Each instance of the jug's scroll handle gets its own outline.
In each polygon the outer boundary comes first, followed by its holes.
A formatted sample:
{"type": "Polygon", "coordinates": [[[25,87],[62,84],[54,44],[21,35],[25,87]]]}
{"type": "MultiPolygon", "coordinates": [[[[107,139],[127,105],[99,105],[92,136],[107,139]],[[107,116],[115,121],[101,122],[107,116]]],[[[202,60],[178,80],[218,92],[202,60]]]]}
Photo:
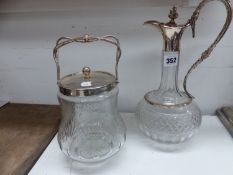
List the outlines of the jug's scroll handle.
{"type": "MultiPolygon", "coordinates": [[[[195,68],[203,61],[208,58],[211,53],[218,43],[222,38],[229,27],[230,24],[232,19],[232,8],[229,0],[215,0],[222,2],[225,6],[227,11],[227,15],[226,20],[224,24],[222,29],[213,43],[202,53],[200,58],[192,65],[185,76],[184,80],[183,85],[184,90],[190,98],[193,98],[193,96],[188,92],[186,84],[187,84],[187,79],[188,77],[195,68]]],[[[203,0],[198,6],[193,13],[191,17],[187,22],[186,25],[190,25],[192,29],[193,38],[194,36],[195,38],[195,24],[197,19],[198,19],[200,11],[205,4],[211,1],[216,1],[214,0],[203,0]]]]}
{"type": "Polygon", "coordinates": [[[116,78],[116,82],[118,82],[118,65],[121,55],[121,50],[119,41],[115,36],[109,35],[102,37],[92,37],[88,35],[84,35],[83,37],[69,38],[71,37],[61,37],[57,40],[56,45],[53,50],[53,57],[55,61],[57,69],[57,82],[59,81],[61,76],[60,75],[60,66],[59,61],[58,50],[62,47],[66,45],[74,42],[83,43],[88,43],[96,41],[104,41],[112,44],[116,46],[117,47],[116,56],[115,73],[116,78]]]}

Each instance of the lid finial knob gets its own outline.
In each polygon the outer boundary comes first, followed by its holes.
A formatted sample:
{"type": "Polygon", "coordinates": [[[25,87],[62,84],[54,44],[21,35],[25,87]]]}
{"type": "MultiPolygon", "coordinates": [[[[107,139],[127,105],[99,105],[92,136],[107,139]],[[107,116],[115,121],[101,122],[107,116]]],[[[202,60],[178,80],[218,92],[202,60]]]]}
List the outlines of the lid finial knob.
{"type": "Polygon", "coordinates": [[[91,69],[88,67],[83,67],[82,72],[84,76],[84,79],[88,79],[89,80],[91,78],[90,73],[91,73],[91,69]]]}
{"type": "Polygon", "coordinates": [[[170,10],[170,12],[168,16],[171,20],[171,22],[175,22],[175,19],[179,18],[178,17],[177,9],[176,6],[172,6],[174,7],[170,10]]]}

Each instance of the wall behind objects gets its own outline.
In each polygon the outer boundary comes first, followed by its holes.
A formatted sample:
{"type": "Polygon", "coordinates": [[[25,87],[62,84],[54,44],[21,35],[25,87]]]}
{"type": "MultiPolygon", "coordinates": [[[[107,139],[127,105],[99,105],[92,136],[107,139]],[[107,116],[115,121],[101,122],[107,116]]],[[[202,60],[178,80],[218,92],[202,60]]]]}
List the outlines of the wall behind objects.
{"type": "MultiPolygon", "coordinates": [[[[88,34],[99,36],[110,34],[117,36],[120,40],[123,53],[119,66],[120,85],[119,106],[121,111],[133,112],[137,104],[147,91],[158,88],[161,74],[161,60],[162,38],[159,32],[151,27],[142,25],[144,21],[152,19],[167,22],[169,11],[173,4],[177,4],[179,15],[178,23],[185,22],[191,15],[198,1],[192,0],[153,0],[116,1],[110,0],[83,1],[79,0],[58,1],[52,0],[48,1],[12,0],[2,0],[0,5],[0,101],[8,98],[11,102],[24,103],[57,104],[56,68],[52,56],[52,50],[57,39],[62,36],[69,36],[73,37],[88,34]]],[[[231,25],[225,36],[211,55],[209,59],[197,68],[191,75],[188,81],[188,88],[201,108],[203,114],[213,114],[217,108],[226,105],[233,105],[233,56],[233,26],[231,25]]],[[[187,29],[182,37],[179,83],[181,89],[183,77],[191,65],[216,37],[225,20],[225,8],[219,3],[211,1],[202,11],[196,27],[196,38],[191,38],[191,30],[187,29]]],[[[104,43],[96,43],[88,45],[73,44],[60,50],[61,67],[63,75],[81,70],[84,65],[90,66],[91,68],[113,72],[114,68],[115,48],[104,43]]]]}

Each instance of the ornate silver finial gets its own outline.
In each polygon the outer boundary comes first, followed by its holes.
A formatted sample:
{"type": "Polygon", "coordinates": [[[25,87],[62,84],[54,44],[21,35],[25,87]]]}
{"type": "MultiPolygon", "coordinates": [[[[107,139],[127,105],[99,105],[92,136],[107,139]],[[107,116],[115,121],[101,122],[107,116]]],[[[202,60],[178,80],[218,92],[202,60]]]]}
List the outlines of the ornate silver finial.
{"type": "Polygon", "coordinates": [[[174,22],[175,19],[178,18],[177,8],[174,6],[173,7],[170,11],[170,12],[168,16],[171,20],[171,22],[174,22]]]}

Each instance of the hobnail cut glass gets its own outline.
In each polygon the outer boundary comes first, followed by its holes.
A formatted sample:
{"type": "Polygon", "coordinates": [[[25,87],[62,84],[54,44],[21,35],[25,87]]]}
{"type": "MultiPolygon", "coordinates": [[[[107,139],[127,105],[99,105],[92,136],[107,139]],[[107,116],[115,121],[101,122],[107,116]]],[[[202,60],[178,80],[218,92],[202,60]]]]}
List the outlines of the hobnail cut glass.
{"type": "Polygon", "coordinates": [[[166,145],[177,144],[181,143],[189,139],[197,132],[199,127],[201,123],[201,113],[199,108],[195,102],[193,101],[189,104],[180,105],[175,107],[170,107],[158,105],[152,105],[148,103],[144,98],[138,105],[136,113],[138,118],[139,124],[140,129],[148,136],[152,139],[159,143],[166,145]]]}

